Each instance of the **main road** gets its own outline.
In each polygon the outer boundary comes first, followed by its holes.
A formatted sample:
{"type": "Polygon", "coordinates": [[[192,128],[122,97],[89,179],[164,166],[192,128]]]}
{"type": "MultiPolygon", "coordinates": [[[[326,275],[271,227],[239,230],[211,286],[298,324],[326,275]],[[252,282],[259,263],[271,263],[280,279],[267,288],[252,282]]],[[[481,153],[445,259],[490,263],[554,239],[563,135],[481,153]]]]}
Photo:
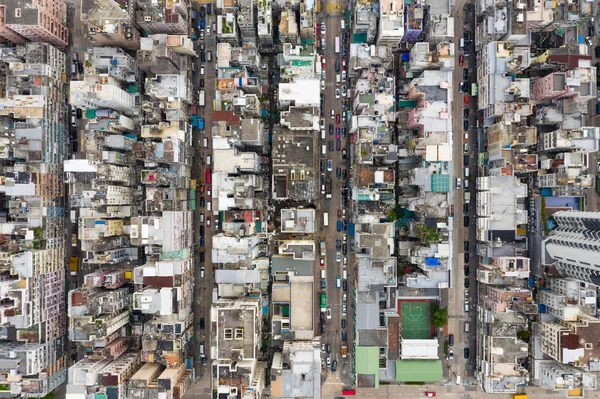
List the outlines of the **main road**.
{"type": "MultiPolygon", "coordinates": [[[[327,305],[331,312],[331,319],[326,319],[326,333],[322,335],[322,343],[331,345],[331,354],[323,353],[323,359],[329,357],[332,363],[336,361],[337,369],[334,373],[329,366],[323,370],[328,385],[339,385],[340,394],[342,385],[354,385],[352,352],[354,324],[353,319],[353,266],[354,258],[351,253],[350,244],[350,237],[346,237],[347,255],[343,254],[342,248],[336,250],[336,239],[343,245],[343,232],[337,232],[337,222],[344,220],[349,223],[351,217],[348,206],[342,207],[342,191],[350,177],[345,180],[337,176],[337,169],[349,171],[350,149],[348,135],[341,137],[341,130],[349,127],[342,117],[343,110],[342,102],[347,101],[349,110],[352,98],[336,98],[336,90],[345,86],[350,90],[349,81],[343,81],[336,85],[336,75],[342,73],[342,51],[336,53],[335,38],[339,36],[340,46],[343,47],[341,24],[343,13],[347,6],[346,2],[334,1],[324,3],[316,23],[325,23],[325,34],[317,35],[317,42],[324,38],[326,43],[325,50],[320,47],[320,54],[325,56],[326,61],[325,94],[324,113],[322,117],[325,121],[325,140],[319,139],[319,149],[326,144],[326,155],[319,155],[326,165],[324,173],[331,181],[331,198],[327,199],[324,195],[320,196],[319,206],[320,222],[322,229],[321,234],[326,241],[327,248],[325,261],[327,305]],[[341,358],[342,331],[346,331],[347,337],[348,354],[346,358],[341,358]],[[344,290],[343,270],[344,258],[347,258],[347,270],[346,290],[344,290]],[[342,314],[342,295],[347,295],[346,316],[342,314]],[[329,218],[329,226],[324,227],[323,218],[326,212],[329,218]],[[346,208],[346,219],[338,218],[338,213],[346,208]],[[340,128],[339,150],[336,143],[337,128],[340,128]],[[327,160],[332,160],[332,171],[327,171],[327,160]],[[342,152],[345,148],[348,153],[347,159],[342,159],[342,152]],[[336,73],[336,63],[339,59],[340,71],[336,73]],[[329,133],[330,125],[333,125],[333,134],[329,133]],[[340,263],[335,259],[340,252],[340,263]],[[345,320],[345,329],[342,328],[342,320],[345,320]],[[337,114],[341,118],[337,124],[337,114]],[[334,149],[330,151],[330,142],[334,149]],[[338,277],[341,285],[337,286],[338,277]],[[330,117],[333,109],[334,117],[330,117]]],[[[315,270],[316,284],[320,290],[320,271],[315,270]]],[[[320,322],[317,322],[317,329],[320,334],[320,322]]],[[[318,296],[314,301],[319,301],[318,296]]]]}
{"type": "MultiPolygon", "coordinates": [[[[466,29],[456,29],[454,41],[455,45],[455,68],[453,74],[452,109],[454,134],[453,135],[454,187],[452,203],[454,207],[453,230],[453,267],[450,288],[442,292],[442,305],[446,302],[449,316],[448,333],[454,335],[454,346],[448,348],[454,351],[454,359],[450,361],[449,377],[455,380],[457,374],[464,378],[474,376],[475,338],[476,296],[476,273],[477,267],[476,244],[476,224],[475,211],[478,143],[476,126],[477,110],[477,99],[469,96],[468,107],[464,106],[464,96],[469,94],[471,83],[476,82],[477,74],[474,40],[465,44],[465,53],[461,50],[459,44],[466,29]],[[463,68],[469,71],[468,89],[466,94],[460,91],[460,84],[463,80],[463,68]],[[464,208],[465,194],[470,191],[470,202],[467,209],[464,208]],[[468,156],[469,178],[465,173],[464,155],[468,156]],[[459,65],[460,55],[464,55],[464,66],[459,65]],[[455,183],[457,178],[461,178],[461,187],[457,187],[455,183]],[[465,348],[469,349],[469,360],[465,358],[465,348]],[[469,333],[465,333],[465,323],[469,323],[469,333]],[[469,289],[465,288],[465,279],[469,279],[469,289]],[[463,125],[466,118],[468,126],[466,132],[463,125]],[[468,262],[465,262],[465,250],[469,255],[468,262]],[[470,111],[465,119],[465,107],[470,111]],[[469,304],[469,312],[466,312],[465,303],[469,304]],[[465,228],[465,216],[469,217],[465,228]],[[465,275],[466,271],[468,265],[469,275],[465,275]],[[468,180],[468,189],[464,188],[468,180]],[[468,139],[464,134],[468,132],[468,139]],[[469,243],[466,249],[465,242],[469,243]]],[[[455,26],[463,28],[465,24],[472,40],[475,32],[474,7],[469,7],[467,0],[458,0],[453,11],[455,26]]]]}
{"type": "MultiPolygon", "coordinates": [[[[194,104],[198,104],[198,91],[205,91],[205,107],[197,107],[198,117],[203,117],[205,121],[205,130],[193,129],[192,142],[195,149],[191,174],[193,179],[197,181],[197,206],[194,215],[194,272],[195,278],[193,307],[195,330],[193,352],[195,362],[196,378],[200,379],[210,365],[210,313],[214,280],[211,252],[212,246],[212,236],[215,231],[215,216],[212,211],[208,211],[206,204],[211,200],[208,195],[208,190],[212,190],[211,184],[206,183],[205,176],[206,170],[212,168],[206,164],[208,155],[212,155],[212,138],[211,134],[213,103],[216,89],[216,32],[211,32],[207,36],[207,30],[211,28],[216,19],[213,6],[213,11],[211,15],[206,15],[206,27],[204,31],[204,40],[195,42],[195,48],[197,55],[193,60],[195,72],[190,69],[194,90],[193,96],[194,104]],[[212,51],[213,56],[211,62],[202,62],[200,55],[202,51],[198,45],[204,42],[204,52],[212,51]],[[206,366],[201,363],[200,343],[204,343],[204,350],[207,357],[206,366]],[[202,141],[205,136],[208,140],[208,147],[204,149],[202,141]],[[204,213],[205,222],[200,223],[200,213],[204,213]],[[204,246],[202,242],[200,232],[204,228],[204,246]],[[204,329],[200,328],[200,319],[204,319],[204,329]],[[200,190],[200,182],[204,182],[204,191],[200,190]],[[202,268],[205,270],[204,277],[200,277],[202,268]],[[204,76],[199,72],[204,65],[204,76]],[[211,217],[211,226],[205,221],[211,217]],[[204,87],[200,87],[201,78],[204,82],[204,87]],[[200,262],[202,255],[205,262],[200,262]],[[199,206],[203,202],[205,206],[199,206]]],[[[197,12],[197,24],[200,25],[200,16],[197,12]]],[[[200,6],[195,5],[195,9],[199,10],[200,6]]]]}

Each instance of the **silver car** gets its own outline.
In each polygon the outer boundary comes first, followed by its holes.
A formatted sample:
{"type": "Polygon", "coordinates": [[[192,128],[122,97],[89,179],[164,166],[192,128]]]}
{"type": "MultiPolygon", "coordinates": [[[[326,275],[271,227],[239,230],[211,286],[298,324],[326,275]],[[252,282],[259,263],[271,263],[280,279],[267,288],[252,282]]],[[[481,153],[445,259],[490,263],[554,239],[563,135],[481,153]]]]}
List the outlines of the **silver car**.
{"type": "Polygon", "coordinates": [[[346,303],[343,303],[342,306],[342,316],[346,316],[347,314],[347,310],[346,303]]]}

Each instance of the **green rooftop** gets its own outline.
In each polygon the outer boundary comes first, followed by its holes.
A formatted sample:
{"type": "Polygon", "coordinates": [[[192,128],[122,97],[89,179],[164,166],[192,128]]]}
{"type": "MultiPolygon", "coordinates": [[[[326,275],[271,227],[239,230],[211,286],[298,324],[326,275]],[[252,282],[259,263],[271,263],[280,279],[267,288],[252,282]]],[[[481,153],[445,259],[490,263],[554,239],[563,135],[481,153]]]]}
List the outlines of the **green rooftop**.
{"type": "Polygon", "coordinates": [[[356,349],[355,361],[356,367],[356,374],[374,375],[375,388],[379,388],[379,347],[371,347],[357,346],[356,349]]]}
{"type": "MultiPolygon", "coordinates": [[[[442,381],[443,376],[441,360],[398,360],[396,363],[396,382],[438,382],[442,381]]],[[[357,358],[357,370],[358,368],[358,356],[357,358]]]]}

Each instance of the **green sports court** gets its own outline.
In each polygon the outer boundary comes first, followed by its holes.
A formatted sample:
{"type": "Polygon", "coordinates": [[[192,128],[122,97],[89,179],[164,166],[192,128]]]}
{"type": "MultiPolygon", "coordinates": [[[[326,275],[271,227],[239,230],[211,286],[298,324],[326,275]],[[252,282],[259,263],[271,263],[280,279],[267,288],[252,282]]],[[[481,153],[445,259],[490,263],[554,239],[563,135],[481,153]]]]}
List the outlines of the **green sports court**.
{"type": "Polygon", "coordinates": [[[428,302],[401,302],[401,323],[402,331],[401,335],[403,339],[431,339],[431,304],[428,302]]]}

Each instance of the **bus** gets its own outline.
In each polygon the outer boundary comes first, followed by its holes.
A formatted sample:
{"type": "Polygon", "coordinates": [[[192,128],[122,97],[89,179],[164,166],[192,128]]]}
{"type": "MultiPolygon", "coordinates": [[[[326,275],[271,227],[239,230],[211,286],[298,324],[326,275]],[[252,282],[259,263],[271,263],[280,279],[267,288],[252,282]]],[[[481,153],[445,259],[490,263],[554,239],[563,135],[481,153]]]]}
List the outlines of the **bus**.
{"type": "Polygon", "coordinates": [[[321,293],[320,296],[320,308],[321,312],[325,312],[327,307],[326,299],[326,295],[325,293],[321,293]]]}
{"type": "Polygon", "coordinates": [[[324,213],[324,227],[328,227],[329,226],[329,222],[328,213],[326,213],[328,212],[324,213]]]}
{"type": "Polygon", "coordinates": [[[197,189],[194,188],[190,189],[190,196],[191,210],[194,211],[196,210],[196,190],[197,189]]]}
{"type": "Polygon", "coordinates": [[[478,96],[478,84],[476,83],[472,83],[471,88],[471,96],[478,96]]]}
{"type": "Polygon", "coordinates": [[[338,54],[340,53],[340,39],[341,38],[337,37],[335,39],[335,53],[338,54]]]}

